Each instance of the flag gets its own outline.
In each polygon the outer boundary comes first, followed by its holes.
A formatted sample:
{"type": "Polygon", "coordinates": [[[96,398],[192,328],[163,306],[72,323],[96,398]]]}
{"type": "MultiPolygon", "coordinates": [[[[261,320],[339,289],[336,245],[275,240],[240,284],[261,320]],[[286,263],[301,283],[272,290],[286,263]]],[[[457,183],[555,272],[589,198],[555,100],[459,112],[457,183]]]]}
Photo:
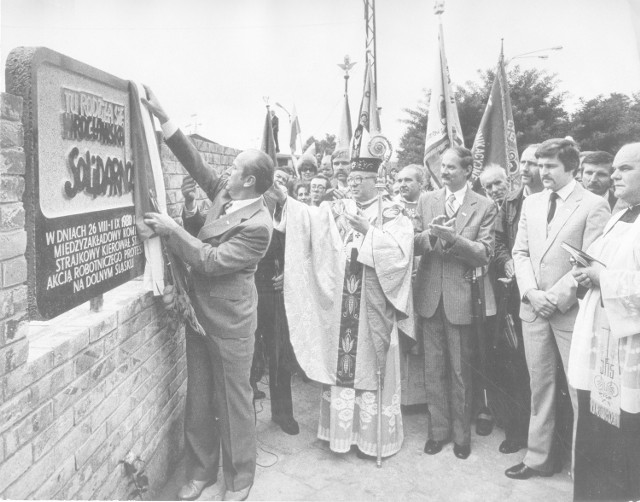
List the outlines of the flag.
{"type": "MultiPolygon", "coordinates": [[[[365,75],[362,100],[361,101],[358,123],[353,136],[352,159],[361,156],[361,147],[363,131],[366,130],[369,134],[372,137],[380,134],[380,125],[375,88],[373,81],[372,74],[371,63],[368,61],[365,75]]],[[[362,155],[369,156],[366,150],[362,155]]]]}
{"type": "Polygon", "coordinates": [[[501,51],[495,77],[486,107],[476,135],[472,149],[473,157],[473,168],[472,179],[476,180],[487,164],[496,164],[502,166],[506,171],[512,189],[517,188],[520,183],[518,155],[516,140],[516,136],[508,85],[505,69],[503,51],[501,51]]]}
{"type": "Polygon", "coordinates": [[[301,135],[301,130],[296,108],[294,103],[292,108],[292,112],[290,117],[291,121],[290,125],[291,127],[290,143],[290,147],[292,155],[295,154],[296,148],[297,138],[301,135]]]}
{"type": "Polygon", "coordinates": [[[262,141],[261,150],[266,153],[270,156],[275,166],[277,166],[276,149],[275,141],[273,131],[270,111],[267,105],[267,111],[266,115],[264,128],[262,141]]]}
{"type": "Polygon", "coordinates": [[[455,98],[452,88],[448,66],[445,54],[442,23],[440,21],[438,37],[438,62],[430,97],[424,157],[424,166],[428,168],[435,183],[440,186],[441,155],[444,151],[452,146],[464,144],[455,98]]]}
{"type": "Polygon", "coordinates": [[[336,146],[335,150],[349,150],[352,136],[353,135],[348,97],[347,93],[345,93],[343,102],[342,113],[339,126],[338,133],[336,140],[336,146]]]}
{"type": "Polygon", "coordinates": [[[315,160],[316,156],[316,146],[315,141],[309,145],[305,151],[304,150],[303,156],[310,156],[314,158],[315,160]]]}

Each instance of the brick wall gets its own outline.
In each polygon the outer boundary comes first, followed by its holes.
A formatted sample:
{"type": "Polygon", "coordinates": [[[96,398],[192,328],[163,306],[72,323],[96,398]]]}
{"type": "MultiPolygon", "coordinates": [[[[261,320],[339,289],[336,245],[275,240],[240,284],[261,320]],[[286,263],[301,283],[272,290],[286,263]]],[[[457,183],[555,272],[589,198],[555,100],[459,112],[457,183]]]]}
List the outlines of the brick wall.
{"type": "MultiPolygon", "coordinates": [[[[171,152],[164,142],[161,147],[161,160],[163,165],[165,186],[167,194],[168,213],[176,219],[181,215],[182,207],[182,202],[181,185],[186,171],[171,152]]],[[[220,175],[229,167],[230,167],[234,159],[240,152],[239,150],[223,146],[213,142],[207,141],[197,138],[191,137],[191,140],[202,155],[205,161],[215,169],[220,175]]],[[[198,189],[199,206],[206,208],[208,207],[208,200],[202,190],[198,189]]]]}
{"type": "MultiPolygon", "coordinates": [[[[0,499],[127,499],[131,489],[120,461],[131,453],[145,460],[151,487],[146,497],[152,500],[182,456],[184,399],[186,391],[186,365],[183,330],[172,325],[160,302],[141,289],[141,281],[132,281],[104,295],[104,306],[100,312],[91,312],[86,304],[49,321],[29,323],[26,318],[27,300],[25,250],[26,243],[25,216],[22,199],[25,183],[21,98],[2,93],[0,124],[1,153],[0,170],[0,499]]],[[[163,144],[162,156],[171,214],[179,215],[181,204],[180,186],[184,170],[163,144]]],[[[238,151],[208,142],[193,140],[208,162],[220,172],[230,164],[238,151]]]]}

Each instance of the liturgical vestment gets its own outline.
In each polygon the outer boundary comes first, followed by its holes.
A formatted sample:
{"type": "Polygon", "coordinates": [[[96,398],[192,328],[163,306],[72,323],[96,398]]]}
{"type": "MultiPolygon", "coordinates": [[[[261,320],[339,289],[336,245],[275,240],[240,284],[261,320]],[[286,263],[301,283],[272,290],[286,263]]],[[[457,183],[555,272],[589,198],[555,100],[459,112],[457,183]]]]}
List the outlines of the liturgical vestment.
{"type": "Polygon", "coordinates": [[[331,450],[345,453],[354,444],[365,454],[376,455],[377,421],[377,371],[380,366],[383,377],[382,410],[382,456],[395,454],[401,448],[403,433],[400,405],[400,376],[397,321],[411,322],[412,318],[411,267],[413,256],[413,225],[399,204],[383,200],[383,227],[378,229],[378,199],[360,205],[347,198],[323,204],[318,208],[310,207],[289,198],[279,228],[285,228],[287,233],[284,284],[285,305],[290,328],[291,342],[300,364],[310,378],[323,384],[318,437],[329,441],[331,450]],[[346,221],[344,214],[360,211],[372,225],[365,235],[355,232],[346,221]]]}

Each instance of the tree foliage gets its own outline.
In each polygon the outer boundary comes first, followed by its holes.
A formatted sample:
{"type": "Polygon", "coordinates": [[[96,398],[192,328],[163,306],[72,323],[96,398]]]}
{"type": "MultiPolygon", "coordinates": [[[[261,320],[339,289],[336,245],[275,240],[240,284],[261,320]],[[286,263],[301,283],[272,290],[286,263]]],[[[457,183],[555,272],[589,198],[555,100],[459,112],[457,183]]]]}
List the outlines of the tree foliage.
{"type": "Polygon", "coordinates": [[[318,140],[313,136],[310,136],[304,144],[303,148],[303,152],[313,143],[315,143],[316,153],[321,155],[325,153],[329,155],[332,154],[335,149],[336,145],[336,135],[326,133],[324,139],[318,140]]]}
{"type": "Polygon", "coordinates": [[[618,93],[614,93],[606,97],[601,95],[593,99],[587,100],[582,99],[580,107],[572,116],[571,135],[580,145],[582,150],[603,150],[613,154],[625,143],[640,140],[640,93],[636,93],[631,97],[618,93]]]}
{"type": "MultiPolygon", "coordinates": [[[[517,133],[518,147],[521,152],[528,144],[537,143],[549,138],[570,135],[576,140],[582,150],[603,150],[615,154],[623,144],[634,141],[640,141],[640,92],[632,96],[616,93],[587,100],[581,99],[578,108],[570,115],[564,107],[566,93],[558,91],[558,76],[537,69],[523,70],[515,65],[508,73],[513,115],[517,133]]],[[[455,90],[461,126],[466,146],[471,147],[484,111],[495,75],[495,69],[478,71],[478,81],[470,81],[455,90]]],[[[425,92],[425,98],[413,109],[405,109],[407,127],[398,147],[398,162],[400,166],[422,162],[427,123],[429,93],[425,92]]]]}

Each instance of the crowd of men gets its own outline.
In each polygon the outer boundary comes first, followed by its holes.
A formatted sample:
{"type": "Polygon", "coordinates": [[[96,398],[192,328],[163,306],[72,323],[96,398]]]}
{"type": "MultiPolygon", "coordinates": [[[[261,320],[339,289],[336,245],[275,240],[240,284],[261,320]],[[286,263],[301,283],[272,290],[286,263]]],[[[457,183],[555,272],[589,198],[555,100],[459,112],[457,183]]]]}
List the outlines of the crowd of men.
{"type": "Polygon", "coordinates": [[[205,216],[193,201],[194,181],[185,180],[184,228],[164,214],[148,214],[145,221],[190,268],[193,287],[190,295],[197,316],[208,336],[204,339],[187,327],[188,388],[185,421],[188,483],[180,489],[179,498],[192,501],[213,482],[225,500],[242,500],[249,494],[255,471],[255,427],[252,401],[256,396],[260,356],[267,361],[273,420],[288,434],[298,434],[290,383],[294,371],[323,384],[318,433],[337,452],[355,451],[362,458],[393,455],[400,449],[404,435],[400,407],[400,348],[419,340],[423,356],[428,425],[424,454],[436,455],[451,441],[456,458],[467,459],[471,451],[471,425],[475,415],[477,432],[488,435],[495,420],[506,432],[499,449],[503,454],[526,450],[522,461],[504,472],[511,479],[553,476],[566,463],[573,465],[576,500],[640,498],[640,234],[635,221],[640,205],[640,143],[626,145],[616,154],[580,151],[572,139],[552,139],[524,148],[520,159],[520,188],[510,192],[507,172],[500,166],[487,166],[475,184],[470,181],[474,158],[465,147],[452,147],[442,154],[441,188],[434,189],[427,171],[420,165],[408,165],[389,177],[387,195],[379,197],[379,158],[352,158],[345,149],[319,159],[304,155],[294,169],[274,166],[268,155],[253,149],[238,155],[227,177],[219,177],[168,117],[149,89],[147,107],[159,118],[169,147],[213,203],[205,216]],[[558,439],[561,420],[568,420],[575,441],[568,457],[558,439]],[[570,413],[558,413],[564,397],[570,413]],[[225,479],[216,480],[220,462],[225,479]]]}

